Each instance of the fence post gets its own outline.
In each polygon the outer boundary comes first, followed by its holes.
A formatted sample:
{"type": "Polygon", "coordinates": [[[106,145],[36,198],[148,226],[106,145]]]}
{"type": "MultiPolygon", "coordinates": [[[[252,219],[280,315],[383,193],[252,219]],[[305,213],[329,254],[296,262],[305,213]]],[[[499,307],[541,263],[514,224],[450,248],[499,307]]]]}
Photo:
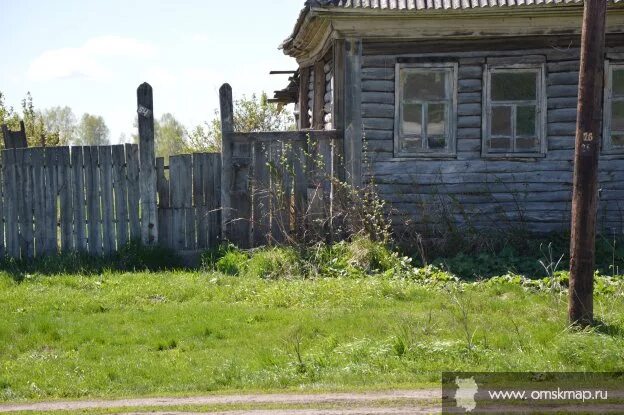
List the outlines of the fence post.
{"type": "Polygon", "coordinates": [[[137,91],[139,142],[139,154],[140,167],[139,178],[140,186],[141,228],[142,242],[146,245],[156,245],[158,242],[157,198],[156,191],[157,185],[156,180],[154,130],[153,97],[153,91],[151,86],[147,82],[139,86],[137,91]]]}
{"type": "Polygon", "coordinates": [[[222,139],[222,153],[221,198],[222,220],[221,226],[222,228],[222,240],[231,240],[230,224],[232,219],[232,210],[231,197],[233,168],[232,157],[233,150],[230,133],[234,132],[233,117],[233,104],[232,89],[229,84],[224,84],[220,89],[220,108],[222,139]]]}

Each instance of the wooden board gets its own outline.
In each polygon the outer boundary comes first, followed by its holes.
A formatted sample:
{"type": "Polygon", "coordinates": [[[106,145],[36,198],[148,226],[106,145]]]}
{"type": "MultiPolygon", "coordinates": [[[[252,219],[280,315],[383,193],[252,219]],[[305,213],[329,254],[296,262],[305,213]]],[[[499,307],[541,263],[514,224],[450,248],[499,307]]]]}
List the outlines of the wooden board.
{"type": "Polygon", "coordinates": [[[25,148],[19,148],[15,150],[15,162],[16,188],[18,191],[15,195],[17,200],[19,233],[19,244],[21,257],[25,259],[34,257],[34,238],[32,208],[32,175],[30,171],[30,154],[25,148]]]}
{"type": "Polygon", "coordinates": [[[141,240],[141,226],[139,212],[140,195],[139,186],[139,165],[138,146],[133,144],[126,144],[126,161],[128,188],[128,206],[129,218],[130,238],[133,242],[141,240]]]}
{"type": "Polygon", "coordinates": [[[88,219],[88,250],[91,255],[102,255],[102,250],[101,217],[101,213],[99,169],[98,165],[99,155],[98,148],[94,146],[84,148],[85,184],[88,219]]]}
{"type": "Polygon", "coordinates": [[[113,182],[115,206],[116,242],[118,250],[127,245],[129,240],[128,213],[128,195],[126,171],[125,149],[123,145],[116,145],[112,147],[113,177],[113,182]]]}
{"type": "Polygon", "coordinates": [[[6,254],[5,229],[6,216],[4,199],[7,196],[4,190],[3,185],[4,185],[1,174],[5,173],[1,167],[4,165],[4,155],[0,152],[0,257],[4,257],[6,254]]]}
{"type": "Polygon", "coordinates": [[[72,180],[72,198],[73,214],[74,236],[74,249],[79,252],[87,252],[87,239],[86,220],[87,216],[86,212],[85,195],[84,161],[83,152],[83,147],[71,147],[71,154],[72,180]]]}
{"type": "Polygon", "coordinates": [[[55,255],[58,251],[58,216],[57,169],[58,155],[57,148],[45,148],[45,215],[44,219],[46,229],[44,251],[44,255],[55,255]]]}
{"type": "Polygon", "coordinates": [[[172,248],[178,250],[184,250],[186,245],[186,236],[185,229],[186,225],[184,203],[185,198],[183,182],[185,177],[183,174],[184,170],[184,158],[181,156],[171,156],[169,159],[170,185],[170,191],[172,215],[172,248]]]}
{"type": "Polygon", "coordinates": [[[196,249],[203,249],[207,248],[207,241],[208,235],[207,228],[208,212],[206,206],[205,189],[204,180],[207,179],[203,174],[204,168],[204,164],[207,163],[207,159],[206,154],[195,153],[192,157],[193,181],[193,209],[195,221],[195,232],[197,244],[196,249]]]}
{"type": "Polygon", "coordinates": [[[59,147],[58,152],[58,184],[59,200],[60,216],[61,250],[68,253],[74,249],[73,236],[73,211],[72,176],[70,166],[70,151],[69,147],[59,147]]]}
{"type": "Polygon", "coordinates": [[[31,160],[33,175],[33,205],[34,227],[35,251],[36,256],[40,256],[45,255],[46,249],[46,237],[47,229],[46,225],[45,188],[45,156],[43,148],[34,148],[30,150],[31,154],[31,160]]]}
{"type": "Polygon", "coordinates": [[[15,150],[3,150],[3,187],[9,196],[5,198],[6,220],[6,242],[7,254],[13,258],[20,258],[19,239],[18,214],[17,199],[11,196],[16,194],[15,159],[15,150]]]}
{"type": "Polygon", "coordinates": [[[157,181],[158,203],[159,227],[159,244],[164,247],[171,248],[173,247],[171,229],[171,222],[172,218],[170,200],[170,185],[165,173],[165,159],[161,157],[156,159],[157,181]]]}
{"type": "Polygon", "coordinates": [[[116,248],[116,239],[114,217],[113,179],[112,168],[112,150],[110,146],[98,146],[98,152],[100,171],[101,205],[103,244],[103,254],[108,257],[116,248]]]}
{"type": "Polygon", "coordinates": [[[265,144],[257,141],[254,146],[253,187],[253,211],[252,215],[253,219],[253,245],[256,247],[265,245],[269,242],[268,237],[270,233],[270,177],[268,164],[269,160],[269,150],[265,144]]]}
{"type": "Polygon", "coordinates": [[[221,192],[221,159],[220,154],[208,154],[203,169],[205,192],[206,204],[209,214],[207,223],[208,231],[208,236],[207,247],[216,247],[220,243],[221,237],[221,200],[220,196],[221,192]]]}

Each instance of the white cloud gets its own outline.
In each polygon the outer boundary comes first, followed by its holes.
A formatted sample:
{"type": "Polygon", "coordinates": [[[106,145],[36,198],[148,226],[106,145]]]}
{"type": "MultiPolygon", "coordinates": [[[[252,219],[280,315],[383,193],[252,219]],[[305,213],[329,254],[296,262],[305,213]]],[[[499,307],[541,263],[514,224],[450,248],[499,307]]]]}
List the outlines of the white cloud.
{"type": "Polygon", "coordinates": [[[106,67],[104,62],[105,58],[118,57],[139,58],[143,59],[150,58],[156,55],[157,51],[153,45],[135,39],[116,36],[104,36],[90,39],[82,47],[72,48],[64,48],[46,51],[34,60],[31,64],[28,71],[28,79],[35,81],[46,81],[67,78],[85,78],[91,80],[104,80],[112,77],[112,71],[106,67]]]}
{"type": "Polygon", "coordinates": [[[165,68],[156,66],[150,68],[146,70],[142,78],[151,85],[155,87],[164,87],[171,86],[178,82],[178,77],[169,70],[165,68]]]}

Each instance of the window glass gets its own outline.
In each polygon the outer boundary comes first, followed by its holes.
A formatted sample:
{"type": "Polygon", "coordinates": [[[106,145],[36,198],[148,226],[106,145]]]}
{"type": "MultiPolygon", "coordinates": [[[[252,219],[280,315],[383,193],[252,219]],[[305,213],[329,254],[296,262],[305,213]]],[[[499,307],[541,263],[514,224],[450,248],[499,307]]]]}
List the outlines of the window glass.
{"type": "Polygon", "coordinates": [[[517,135],[528,136],[534,136],[536,131],[536,106],[518,106],[517,109],[517,135]]]}
{"type": "Polygon", "coordinates": [[[498,136],[502,135],[507,136],[511,136],[512,132],[511,111],[511,107],[493,107],[492,110],[492,122],[491,133],[498,136]]]}
{"type": "Polygon", "coordinates": [[[422,71],[415,72],[406,74],[406,77],[404,89],[404,97],[408,100],[412,99],[423,100],[428,100],[445,99],[447,95],[446,87],[447,83],[446,81],[447,75],[445,72],[435,71],[430,71],[428,72],[422,71]]]}
{"type": "Polygon", "coordinates": [[[445,135],[445,127],[447,124],[446,116],[447,110],[446,112],[447,104],[431,104],[428,106],[427,129],[428,135],[445,135]]]}
{"type": "Polygon", "coordinates": [[[614,94],[624,96],[624,69],[615,69],[613,70],[612,89],[614,94]]]}
{"type": "Polygon", "coordinates": [[[422,135],[422,115],[423,104],[404,104],[403,115],[402,130],[404,134],[422,135]]]}
{"type": "Polygon", "coordinates": [[[498,101],[531,100],[535,100],[537,91],[537,78],[535,72],[502,72],[498,73],[493,73],[491,80],[492,99],[498,101]]]}

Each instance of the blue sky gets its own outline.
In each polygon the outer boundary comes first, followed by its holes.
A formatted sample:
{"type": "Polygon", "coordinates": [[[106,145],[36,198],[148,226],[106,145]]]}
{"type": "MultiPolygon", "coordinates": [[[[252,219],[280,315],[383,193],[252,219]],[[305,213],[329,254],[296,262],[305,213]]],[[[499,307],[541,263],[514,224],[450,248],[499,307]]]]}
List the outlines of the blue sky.
{"type": "Polygon", "coordinates": [[[130,136],[136,109],[136,87],[145,80],[154,86],[156,116],[170,111],[189,128],[213,117],[218,104],[218,89],[223,82],[232,84],[235,96],[279,89],[287,85],[287,76],[271,76],[267,73],[273,69],[287,70],[296,68],[295,62],[276,48],[291,32],[303,4],[303,0],[61,0],[0,0],[0,47],[3,57],[0,61],[0,90],[6,95],[7,103],[17,107],[27,91],[32,92],[37,108],[70,105],[78,118],[85,112],[104,116],[111,131],[111,141],[116,142],[122,132],[130,136]]]}

